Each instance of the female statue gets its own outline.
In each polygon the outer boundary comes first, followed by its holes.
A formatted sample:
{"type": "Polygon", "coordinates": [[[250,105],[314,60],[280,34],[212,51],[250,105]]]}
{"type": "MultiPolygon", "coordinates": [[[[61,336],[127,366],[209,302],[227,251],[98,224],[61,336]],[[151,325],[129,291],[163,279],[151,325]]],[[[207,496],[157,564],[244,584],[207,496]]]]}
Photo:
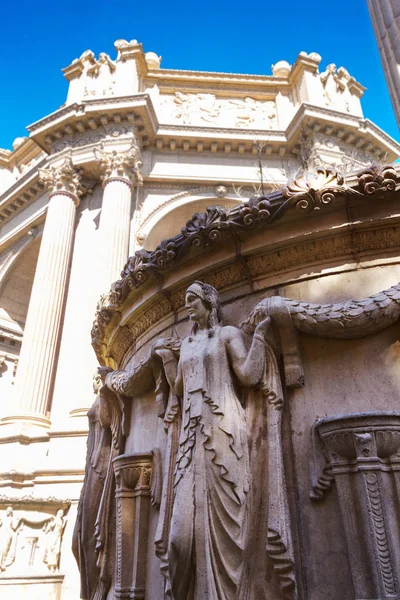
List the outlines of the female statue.
{"type": "Polygon", "coordinates": [[[61,508],[57,513],[45,527],[46,539],[46,546],[43,560],[51,572],[54,573],[58,570],[61,551],[62,536],[66,525],[67,520],[64,516],[64,512],[61,508]]]}
{"type": "Polygon", "coordinates": [[[109,368],[99,368],[94,380],[95,401],[88,413],[89,429],[87,444],[87,455],[84,482],[78,506],[78,512],[73,537],[72,549],[80,570],[81,582],[81,599],[86,600],[102,600],[106,598],[111,581],[110,561],[108,555],[114,549],[110,538],[113,530],[112,523],[114,488],[115,488],[111,461],[118,454],[120,442],[121,407],[117,397],[102,383],[109,368]]]}
{"type": "Polygon", "coordinates": [[[251,477],[249,462],[249,443],[245,411],[238,394],[239,387],[253,387],[261,381],[265,364],[265,335],[270,323],[269,316],[256,326],[249,351],[245,345],[242,332],[233,326],[221,326],[220,303],[218,292],[211,286],[197,281],[187,289],[185,303],[193,325],[191,334],[182,341],[179,363],[176,364],[175,353],[161,340],[153,347],[153,352],[162,359],[166,377],[171,388],[181,400],[181,424],[173,484],[173,506],[169,530],[168,557],[170,593],[175,600],[233,600],[245,597],[243,591],[246,546],[249,538],[248,506],[251,477]]]}

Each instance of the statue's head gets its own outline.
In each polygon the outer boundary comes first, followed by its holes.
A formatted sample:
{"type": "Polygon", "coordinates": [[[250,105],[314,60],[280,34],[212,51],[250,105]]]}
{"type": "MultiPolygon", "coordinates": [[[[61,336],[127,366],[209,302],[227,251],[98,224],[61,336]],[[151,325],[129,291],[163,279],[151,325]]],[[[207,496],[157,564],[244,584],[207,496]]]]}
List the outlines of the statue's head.
{"type": "Polygon", "coordinates": [[[220,297],[216,289],[210,285],[196,280],[186,291],[186,298],[185,305],[188,310],[190,318],[194,322],[193,329],[194,334],[199,326],[199,321],[205,318],[210,336],[214,335],[214,329],[221,319],[220,297]]]}
{"type": "Polygon", "coordinates": [[[93,388],[94,394],[98,394],[102,385],[102,381],[100,373],[97,370],[96,372],[93,376],[93,388]]]}

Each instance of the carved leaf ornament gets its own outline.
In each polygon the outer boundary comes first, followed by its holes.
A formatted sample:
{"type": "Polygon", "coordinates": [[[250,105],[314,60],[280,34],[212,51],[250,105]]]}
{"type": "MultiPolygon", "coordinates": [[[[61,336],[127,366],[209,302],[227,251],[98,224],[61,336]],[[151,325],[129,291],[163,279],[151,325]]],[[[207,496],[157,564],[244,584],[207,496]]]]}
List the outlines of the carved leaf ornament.
{"type": "Polygon", "coordinates": [[[308,212],[314,209],[318,209],[324,205],[334,203],[336,195],[347,190],[343,185],[344,181],[343,177],[333,170],[329,169],[318,169],[316,173],[312,173],[308,172],[296,179],[282,190],[283,194],[286,198],[291,198],[297,209],[308,212]]]}

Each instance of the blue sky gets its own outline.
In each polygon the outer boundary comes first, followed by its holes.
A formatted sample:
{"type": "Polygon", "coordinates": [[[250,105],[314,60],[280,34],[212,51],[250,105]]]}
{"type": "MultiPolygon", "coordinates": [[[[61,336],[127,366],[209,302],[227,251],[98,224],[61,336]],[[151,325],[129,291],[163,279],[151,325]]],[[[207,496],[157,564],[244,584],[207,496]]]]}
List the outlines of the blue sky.
{"type": "Polygon", "coordinates": [[[367,89],[362,102],[365,116],[398,140],[400,136],[389,97],[365,0],[336,0],[332,2],[288,0],[214,1],[206,0],[196,3],[166,0],[119,1],[114,3],[101,0],[70,1],[58,4],[53,1],[23,1],[16,3],[7,2],[2,8],[2,20],[0,26],[0,56],[2,89],[0,95],[0,147],[10,149],[15,137],[26,135],[25,127],[60,107],[66,100],[67,84],[60,70],[89,48],[97,54],[103,51],[115,58],[114,41],[119,38],[136,39],[142,43],[145,51],[153,51],[163,56],[162,67],[169,68],[264,74],[271,74],[271,64],[283,59],[293,63],[301,50],[318,52],[322,57],[321,70],[331,62],[344,67],[367,89]]]}

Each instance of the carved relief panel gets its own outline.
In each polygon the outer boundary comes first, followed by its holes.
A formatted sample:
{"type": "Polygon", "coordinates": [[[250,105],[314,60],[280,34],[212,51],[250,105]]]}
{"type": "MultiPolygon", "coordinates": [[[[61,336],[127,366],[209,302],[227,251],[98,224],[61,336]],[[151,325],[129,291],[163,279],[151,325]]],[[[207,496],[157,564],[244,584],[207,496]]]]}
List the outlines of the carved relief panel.
{"type": "Polygon", "coordinates": [[[59,572],[63,535],[67,521],[65,513],[68,506],[57,504],[59,506],[43,507],[43,504],[33,503],[29,506],[20,500],[15,499],[11,502],[0,500],[0,576],[24,576],[49,575],[59,572]]]}
{"type": "Polygon", "coordinates": [[[207,93],[189,93],[175,92],[175,95],[162,95],[159,107],[161,122],[176,122],[184,125],[213,126],[236,128],[263,129],[277,129],[276,105],[274,100],[260,101],[251,97],[237,99],[219,98],[213,94],[207,93]]]}

